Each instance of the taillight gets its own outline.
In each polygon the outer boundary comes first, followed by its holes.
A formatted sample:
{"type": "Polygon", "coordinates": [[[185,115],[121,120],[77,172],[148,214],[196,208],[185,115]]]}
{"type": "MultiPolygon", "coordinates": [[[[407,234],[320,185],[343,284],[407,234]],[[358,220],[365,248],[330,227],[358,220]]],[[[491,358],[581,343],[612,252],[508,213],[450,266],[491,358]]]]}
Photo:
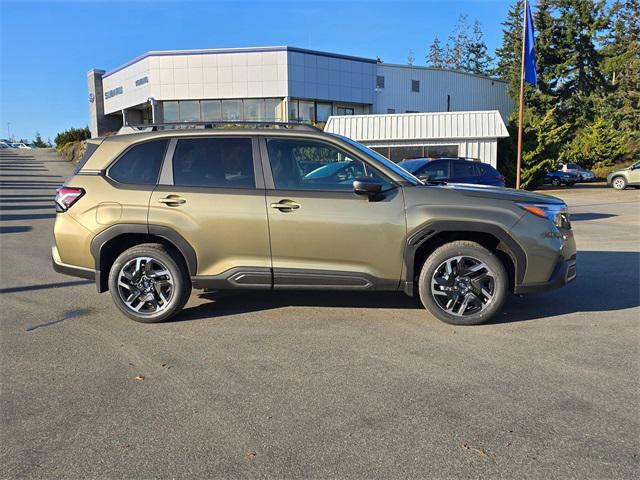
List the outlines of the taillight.
{"type": "Polygon", "coordinates": [[[495,178],[498,180],[504,182],[506,179],[506,177],[502,175],[500,175],[495,178]]]}
{"type": "Polygon", "coordinates": [[[84,195],[85,191],[81,188],[66,187],[62,187],[56,190],[56,198],[55,196],[56,210],[58,212],[62,212],[66,211],[76,202],[84,195]]]}

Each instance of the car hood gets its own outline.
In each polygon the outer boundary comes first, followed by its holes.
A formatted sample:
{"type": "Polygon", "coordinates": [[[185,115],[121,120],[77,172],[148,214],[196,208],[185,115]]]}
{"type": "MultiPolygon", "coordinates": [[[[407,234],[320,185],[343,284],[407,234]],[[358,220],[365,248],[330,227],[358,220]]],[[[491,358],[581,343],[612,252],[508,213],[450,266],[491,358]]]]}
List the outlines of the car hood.
{"type": "Polygon", "coordinates": [[[563,204],[564,201],[555,197],[543,194],[508,188],[469,184],[445,184],[443,188],[451,189],[469,197],[486,198],[502,200],[508,200],[516,202],[544,204],[563,204]]]}

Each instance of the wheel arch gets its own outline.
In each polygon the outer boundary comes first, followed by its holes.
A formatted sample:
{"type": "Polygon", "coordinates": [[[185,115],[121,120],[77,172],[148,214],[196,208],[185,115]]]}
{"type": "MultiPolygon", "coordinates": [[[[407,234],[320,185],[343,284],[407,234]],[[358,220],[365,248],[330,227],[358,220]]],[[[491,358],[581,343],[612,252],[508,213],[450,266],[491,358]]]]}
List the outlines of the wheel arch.
{"type": "Polygon", "coordinates": [[[195,251],[188,242],[177,232],[169,227],[153,225],[129,224],[122,224],[109,227],[94,237],[91,243],[91,253],[94,259],[96,286],[99,294],[108,290],[108,277],[111,266],[118,256],[127,249],[142,243],[160,243],[175,251],[181,258],[188,270],[191,277],[197,274],[197,257],[195,251]]]}
{"type": "Polygon", "coordinates": [[[405,293],[413,296],[415,292],[416,282],[421,266],[429,255],[436,249],[443,244],[458,240],[467,240],[477,242],[497,255],[504,265],[509,275],[509,287],[512,292],[515,286],[522,282],[526,268],[526,256],[522,248],[507,231],[497,225],[479,222],[451,221],[431,222],[422,227],[408,237],[405,253],[405,293]]]}

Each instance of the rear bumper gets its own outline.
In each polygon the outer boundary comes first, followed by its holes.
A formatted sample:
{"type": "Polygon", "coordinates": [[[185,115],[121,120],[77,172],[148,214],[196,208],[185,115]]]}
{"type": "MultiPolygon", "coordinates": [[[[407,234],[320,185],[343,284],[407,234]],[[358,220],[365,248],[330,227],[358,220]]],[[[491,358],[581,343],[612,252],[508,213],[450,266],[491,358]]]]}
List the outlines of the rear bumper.
{"type": "Polygon", "coordinates": [[[61,261],[56,247],[54,245],[52,248],[52,265],[54,270],[59,273],[71,276],[95,280],[96,277],[95,270],[77,266],[75,265],[66,264],[61,261]]]}
{"type": "Polygon", "coordinates": [[[562,287],[574,280],[577,275],[577,256],[574,254],[571,258],[565,261],[560,261],[556,266],[550,278],[547,282],[523,285],[516,285],[514,289],[514,294],[523,294],[544,292],[562,287]]]}

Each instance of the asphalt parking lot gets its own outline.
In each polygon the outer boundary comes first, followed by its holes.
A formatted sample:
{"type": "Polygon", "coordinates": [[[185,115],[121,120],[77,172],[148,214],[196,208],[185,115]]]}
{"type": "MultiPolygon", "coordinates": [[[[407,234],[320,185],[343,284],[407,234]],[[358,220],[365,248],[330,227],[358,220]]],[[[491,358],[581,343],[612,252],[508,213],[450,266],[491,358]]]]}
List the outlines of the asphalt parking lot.
{"type": "Polygon", "coordinates": [[[474,327],[452,327],[433,318],[403,294],[269,293],[194,295],[177,321],[154,325],[137,324],[118,314],[108,294],[98,295],[90,282],[54,273],[49,262],[54,217],[53,192],[73,168],[51,151],[0,152],[1,439],[1,477],[130,478],[172,477],[383,478],[637,478],[640,467],[640,190],[617,191],[593,184],[555,190],[569,204],[578,245],[578,279],[562,290],[510,299],[503,314],[491,324],[474,327]]]}

